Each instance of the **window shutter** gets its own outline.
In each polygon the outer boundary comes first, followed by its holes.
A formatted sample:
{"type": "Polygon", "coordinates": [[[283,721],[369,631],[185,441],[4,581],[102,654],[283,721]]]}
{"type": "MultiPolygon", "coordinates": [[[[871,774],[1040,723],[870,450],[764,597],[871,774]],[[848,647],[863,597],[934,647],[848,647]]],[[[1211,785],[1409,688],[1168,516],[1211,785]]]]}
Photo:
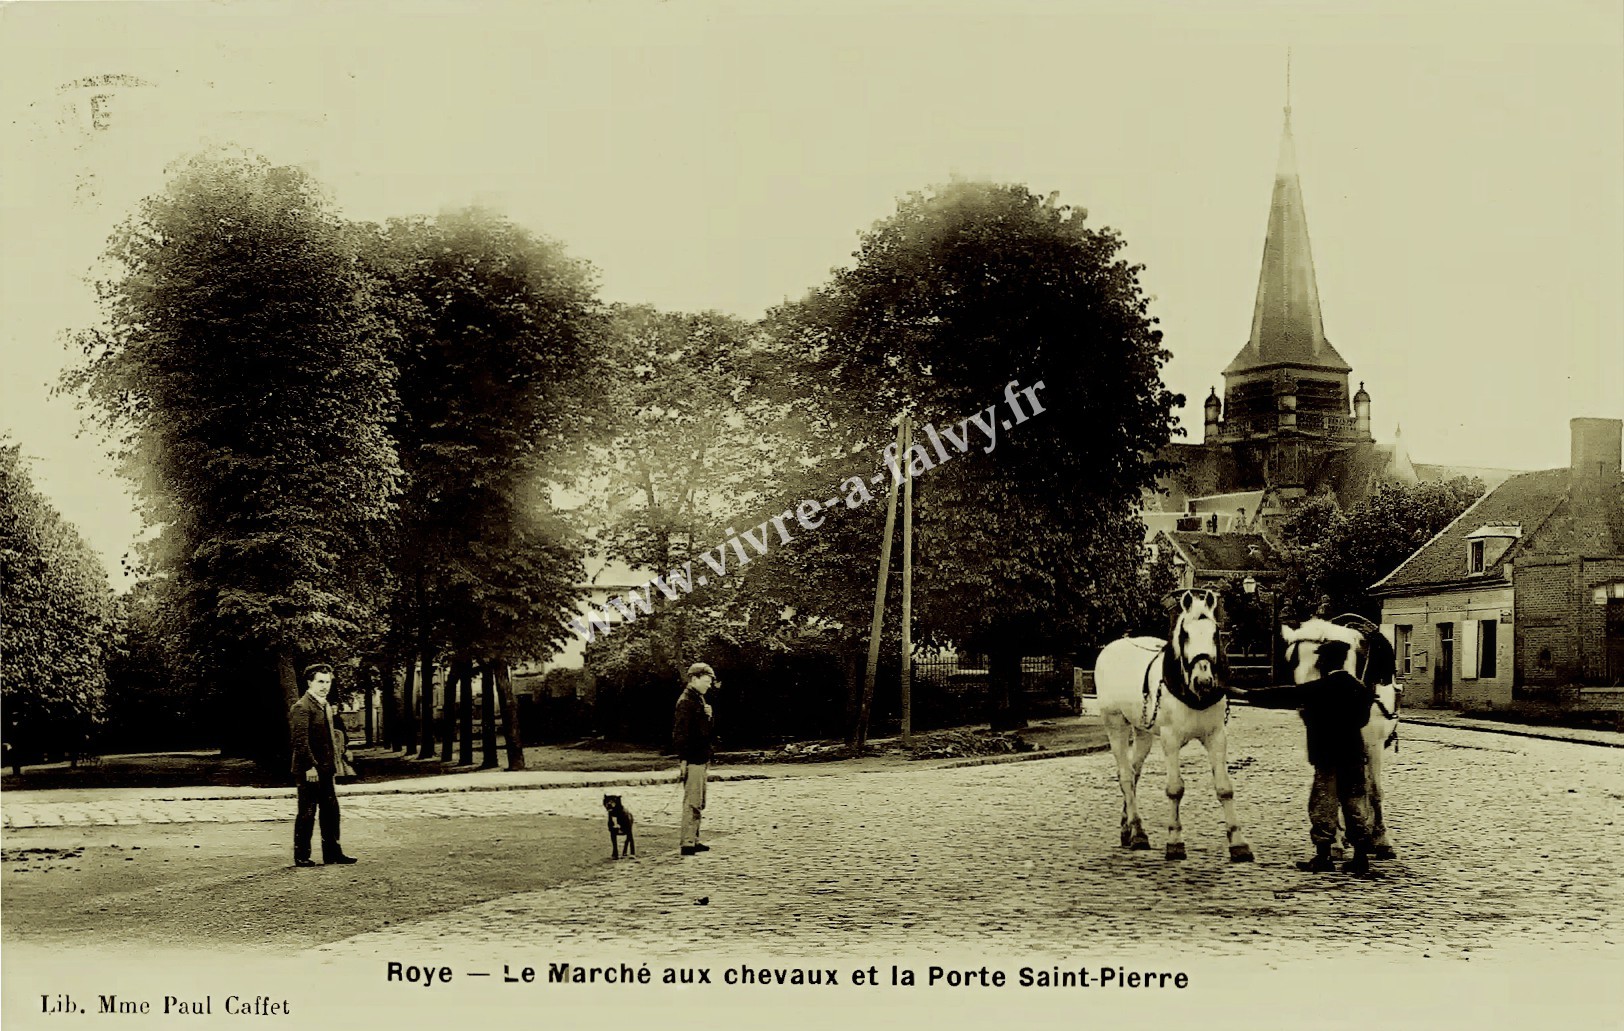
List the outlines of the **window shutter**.
{"type": "Polygon", "coordinates": [[[1477,620],[1467,619],[1459,623],[1459,639],[1457,649],[1462,659],[1462,679],[1476,679],[1478,675],[1478,636],[1479,626],[1477,620]]]}

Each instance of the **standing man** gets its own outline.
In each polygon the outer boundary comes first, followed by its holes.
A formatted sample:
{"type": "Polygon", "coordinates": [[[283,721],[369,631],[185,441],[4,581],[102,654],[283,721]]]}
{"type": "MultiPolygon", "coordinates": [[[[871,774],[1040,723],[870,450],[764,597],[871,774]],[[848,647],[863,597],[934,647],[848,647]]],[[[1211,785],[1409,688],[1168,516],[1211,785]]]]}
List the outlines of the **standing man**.
{"type": "Polygon", "coordinates": [[[712,709],[705,696],[711,688],[718,686],[713,669],[707,663],[694,663],[687,672],[687,685],[676,705],[673,738],[674,747],[679,758],[679,777],[683,790],[683,803],[681,833],[681,855],[690,856],[710,849],[698,841],[700,820],[705,804],[706,781],[714,743],[712,709]]]}
{"type": "Polygon", "coordinates": [[[298,804],[294,832],[294,863],[297,868],[317,865],[311,858],[311,842],[316,816],[319,809],[323,862],[327,864],[352,864],[358,860],[343,853],[340,844],[340,817],[334,784],[336,765],[332,716],[326,701],[333,681],[333,667],[325,662],[308,666],[302,674],[307,690],[290,709],[289,716],[292,751],[292,773],[298,780],[298,804]]]}

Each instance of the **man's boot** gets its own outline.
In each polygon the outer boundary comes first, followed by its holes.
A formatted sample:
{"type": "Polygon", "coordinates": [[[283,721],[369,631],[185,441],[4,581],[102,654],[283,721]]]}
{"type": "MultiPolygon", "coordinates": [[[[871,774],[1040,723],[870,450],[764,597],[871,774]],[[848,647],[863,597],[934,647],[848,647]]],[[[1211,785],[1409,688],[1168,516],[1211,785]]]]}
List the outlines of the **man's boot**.
{"type": "Polygon", "coordinates": [[[1312,859],[1297,861],[1295,865],[1300,870],[1306,872],[1333,872],[1336,868],[1330,854],[1330,845],[1316,845],[1316,854],[1312,859]]]}
{"type": "Polygon", "coordinates": [[[1343,864],[1342,873],[1358,876],[1368,876],[1371,871],[1368,848],[1356,846],[1354,857],[1343,864]]]}

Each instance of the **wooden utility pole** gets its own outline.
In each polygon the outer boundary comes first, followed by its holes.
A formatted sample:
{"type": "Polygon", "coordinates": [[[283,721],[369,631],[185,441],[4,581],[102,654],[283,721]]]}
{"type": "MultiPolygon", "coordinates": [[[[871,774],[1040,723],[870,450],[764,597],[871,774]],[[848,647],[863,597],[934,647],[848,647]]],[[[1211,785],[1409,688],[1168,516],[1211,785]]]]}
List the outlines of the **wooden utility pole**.
{"type": "MultiPolygon", "coordinates": [[[[884,607],[897,505],[897,485],[893,484],[888,499],[887,514],[880,559],[877,589],[872,621],[865,680],[859,711],[851,742],[854,750],[860,750],[866,742],[879,657],[884,607]]],[[[899,421],[897,432],[898,457],[900,462],[904,428],[899,421]]]]}
{"type": "Polygon", "coordinates": [[[905,449],[911,447],[913,427],[910,414],[904,413],[901,420],[902,444],[899,450],[899,464],[903,471],[903,535],[902,588],[901,667],[901,737],[904,748],[912,744],[911,694],[911,656],[912,648],[911,617],[912,557],[912,512],[913,494],[911,468],[905,449]]]}

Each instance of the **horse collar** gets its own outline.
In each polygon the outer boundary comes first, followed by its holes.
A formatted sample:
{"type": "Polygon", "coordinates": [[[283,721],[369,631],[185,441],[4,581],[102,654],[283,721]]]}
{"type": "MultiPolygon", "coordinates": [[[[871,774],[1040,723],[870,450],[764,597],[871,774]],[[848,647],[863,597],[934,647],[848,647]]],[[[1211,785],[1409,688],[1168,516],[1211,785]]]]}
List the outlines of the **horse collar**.
{"type": "Polygon", "coordinates": [[[1209,708],[1225,697],[1226,691],[1218,682],[1206,690],[1198,690],[1190,685],[1185,675],[1183,667],[1170,642],[1162,651],[1163,681],[1169,693],[1191,709],[1202,710],[1209,708]]]}

